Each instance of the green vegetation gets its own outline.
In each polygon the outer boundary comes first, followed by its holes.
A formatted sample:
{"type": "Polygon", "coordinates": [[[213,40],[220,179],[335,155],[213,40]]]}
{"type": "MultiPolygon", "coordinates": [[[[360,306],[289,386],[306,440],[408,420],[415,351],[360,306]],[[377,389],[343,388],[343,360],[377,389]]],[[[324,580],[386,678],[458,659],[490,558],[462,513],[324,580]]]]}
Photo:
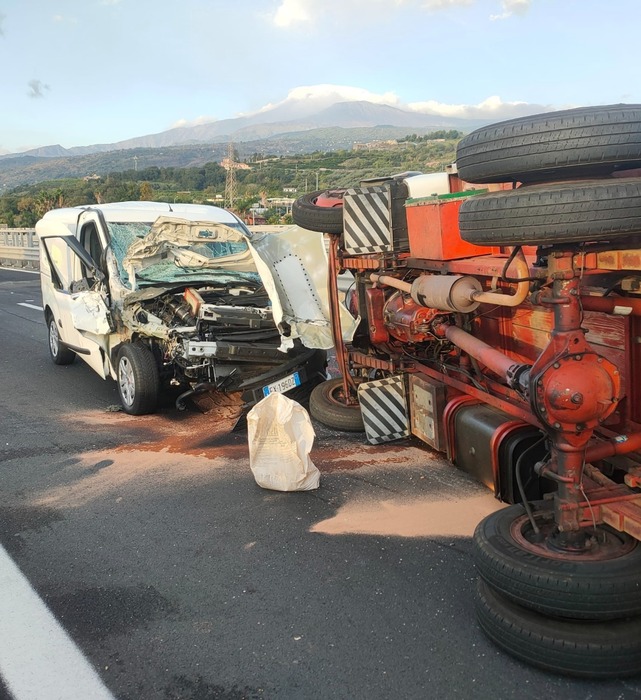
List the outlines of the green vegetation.
{"type": "MultiPolygon", "coordinates": [[[[372,143],[357,150],[320,151],[305,155],[279,156],[257,153],[245,159],[249,169],[237,169],[235,209],[242,214],[253,204],[265,198],[299,196],[305,192],[331,188],[345,188],[358,185],[361,180],[407,171],[438,172],[454,161],[456,144],[462,133],[453,130],[433,132],[424,136],[410,135],[397,142],[372,143]]],[[[197,203],[213,201],[220,202],[225,190],[226,171],[218,162],[209,162],[200,167],[152,167],[113,172],[103,177],[57,179],[17,188],[0,197],[0,224],[11,227],[32,227],[45,212],[53,208],[119,201],[143,200],[197,203]]]]}

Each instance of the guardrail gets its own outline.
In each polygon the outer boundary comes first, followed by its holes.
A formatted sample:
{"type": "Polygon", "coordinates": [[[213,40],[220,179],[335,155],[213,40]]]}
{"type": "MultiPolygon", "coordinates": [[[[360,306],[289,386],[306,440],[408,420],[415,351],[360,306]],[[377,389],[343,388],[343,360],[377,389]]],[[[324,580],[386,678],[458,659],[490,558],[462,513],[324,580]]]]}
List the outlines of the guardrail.
{"type": "Polygon", "coordinates": [[[0,228],[0,265],[5,266],[25,268],[36,270],[39,269],[39,258],[38,241],[34,228],[0,228]]]}

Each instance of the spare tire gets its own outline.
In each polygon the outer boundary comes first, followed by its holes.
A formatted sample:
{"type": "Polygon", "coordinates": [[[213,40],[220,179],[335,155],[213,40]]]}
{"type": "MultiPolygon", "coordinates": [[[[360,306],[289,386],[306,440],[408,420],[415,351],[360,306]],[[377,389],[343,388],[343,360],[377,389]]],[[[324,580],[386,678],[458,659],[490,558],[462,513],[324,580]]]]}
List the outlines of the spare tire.
{"type": "Polygon", "coordinates": [[[326,195],[338,193],[324,190],[304,194],[292,204],[292,217],[295,224],[307,230],[331,234],[341,234],[343,230],[343,215],[342,196],[331,197],[326,195]],[[333,200],[337,202],[331,206],[326,205],[333,200]],[[318,205],[319,198],[323,201],[324,205],[318,205]]]}
{"type": "Polygon", "coordinates": [[[459,225],[461,236],[467,242],[483,245],[539,245],[594,241],[609,241],[641,234],[641,178],[618,178],[613,179],[527,186],[466,198],[459,209],[459,225]]]}
{"type": "Polygon", "coordinates": [[[456,161],[458,173],[463,180],[473,183],[488,183],[513,181],[530,182],[608,175],[615,171],[641,167],[641,105],[618,104],[551,112],[514,119],[479,128],[462,139],[458,144],[456,161]]]}

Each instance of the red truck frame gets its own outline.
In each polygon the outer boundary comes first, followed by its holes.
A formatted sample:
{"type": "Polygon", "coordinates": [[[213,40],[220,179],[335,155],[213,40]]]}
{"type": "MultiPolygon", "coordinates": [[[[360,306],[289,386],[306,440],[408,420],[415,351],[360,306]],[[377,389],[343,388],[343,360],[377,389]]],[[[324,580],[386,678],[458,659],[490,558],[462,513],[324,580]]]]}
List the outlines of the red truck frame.
{"type": "Polygon", "coordinates": [[[480,522],[473,539],[479,581],[476,608],[482,630],[500,646],[521,659],[552,671],[596,678],[641,673],[641,384],[641,128],[641,105],[614,105],[535,115],[485,127],[465,136],[458,145],[456,167],[446,176],[400,175],[366,182],[345,191],[314,192],[298,199],[292,211],[298,225],[328,234],[333,331],[341,377],[317,386],[310,399],[311,414],[331,427],[364,431],[373,444],[414,434],[493,489],[497,498],[511,504],[480,522]],[[360,321],[354,337],[345,343],[341,334],[337,275],[347,270],[355,277],[346,302],[360,321]]]}

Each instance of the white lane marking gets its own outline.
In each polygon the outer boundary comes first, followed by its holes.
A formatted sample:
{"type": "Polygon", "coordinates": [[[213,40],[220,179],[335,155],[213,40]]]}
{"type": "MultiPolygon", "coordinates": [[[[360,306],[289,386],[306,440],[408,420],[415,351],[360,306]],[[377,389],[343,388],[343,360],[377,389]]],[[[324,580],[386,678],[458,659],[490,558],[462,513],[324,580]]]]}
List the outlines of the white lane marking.
{"type": "Polygon", "coordinates": [[[4,549],[0,547],[0,660],[0,675],[15,700],[93,700],[114,700],[114,696],[108,690],[98,675],[33,589],[28,581],[4,549]]]}
{"type": "Polygon", "coordinates": [[[43,307],[36,305],[24,302],[18,302],[17,305],[37,310],[43,311],[43,307]]]}
{"type": "Polygon", "coordinates": [[[0,270],[14,271],[27,273],[30,274],[34,274],[38,275],[41,273],[37,270],[30,270],[22,268],[6,267],[4,267],[0,266],[0,270]]]}

